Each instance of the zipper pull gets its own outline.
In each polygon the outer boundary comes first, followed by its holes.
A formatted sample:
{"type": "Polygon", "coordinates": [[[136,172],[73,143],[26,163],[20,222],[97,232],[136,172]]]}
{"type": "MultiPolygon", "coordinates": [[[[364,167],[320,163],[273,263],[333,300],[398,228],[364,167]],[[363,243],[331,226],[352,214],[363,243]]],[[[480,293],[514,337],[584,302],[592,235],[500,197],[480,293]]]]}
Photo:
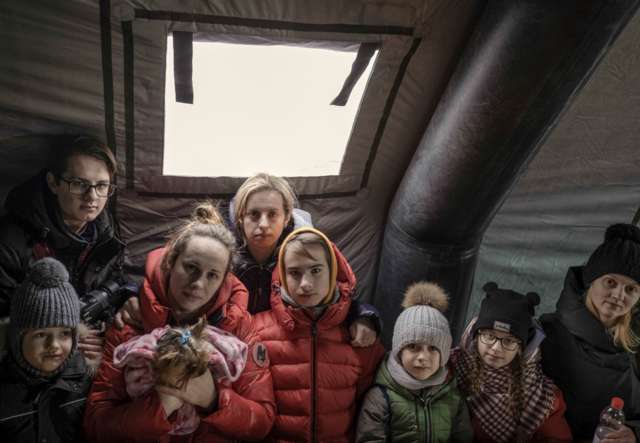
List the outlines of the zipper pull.
{"type": "Polygon", "coordinates": [[[316,322],[312,322],[312,333],[313,337],[315,337],[317,333],[317,329],[316,322]]]}

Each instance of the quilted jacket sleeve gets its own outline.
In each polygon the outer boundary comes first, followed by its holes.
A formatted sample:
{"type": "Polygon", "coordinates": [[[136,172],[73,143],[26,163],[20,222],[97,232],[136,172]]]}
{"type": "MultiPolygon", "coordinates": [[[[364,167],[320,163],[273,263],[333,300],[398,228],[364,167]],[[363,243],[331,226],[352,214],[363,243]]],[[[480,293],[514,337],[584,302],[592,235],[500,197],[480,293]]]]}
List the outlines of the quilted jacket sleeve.
{"type": "Polygon", "coordinates": [[[566,408],[562,393],[556,386],[554,393],[555,396],[552,409],[547,419],[538,429],[533,436],[533,443],[571,443],[573,439],[569,426],[564,416],[566,408]]]}
{"type": "Polygon", "coordinates": [[[115,367],[113,363],[113,354],[116,346],[139,334],[132,328],[126,325],[124,330],[119,331],[114,322],[107,332],[105,345],[103,349],[102,361],[92,385],[85,407],[83,422],[83,434],[87,440],[95,443],[108,442],[154,441],[167,434],[173,426],[178,413],[171,414],[172,420],[168,419],[158,394],[154,391],[149,395],[132,401],[128,398],[124,376],[124,371],[115,367]]]}
{"type": "Polygon", "coordinates": [[[374,386],[366,393],[356,424],[356,443],[386,443],[390,430],[390,421],[389,408],[386,400],[379,387],[374,386]]]}
{"type": "Polygon", "coordinates": [[[202,420],[213,428],[214,432],[219,433],[233,440],[252,441],[258,441],[264,439],[271,429],[276,417],[276,412],[273,387],[268,358],[263,362],[256,346],[266,350],[262,344],[254,328],[253,317],[247,313],[232,333],[238,338],[248,344],[249,348],[246,367],[238,379],[231,387],[216,383],[219,393],[217,411],[202,420]]]}

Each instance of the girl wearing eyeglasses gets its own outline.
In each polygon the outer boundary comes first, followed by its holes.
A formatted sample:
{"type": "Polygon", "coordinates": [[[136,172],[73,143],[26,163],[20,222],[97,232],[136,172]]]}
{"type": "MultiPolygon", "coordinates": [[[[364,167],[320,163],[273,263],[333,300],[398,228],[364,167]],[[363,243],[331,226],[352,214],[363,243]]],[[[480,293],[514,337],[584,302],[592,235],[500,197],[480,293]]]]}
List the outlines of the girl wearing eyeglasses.
{"type": "Polygon", "coordinates": [[[564,416],[566,407],[561,392],[551,380],[543,374],[540,364],[540,343],[545,337],[539,324],[533,317],[535,310],[540,301],[538,294],[530,292],[526,296],[511,290],[499,289],[496,283],[490,282],[483,287],[487,297],[482,301],[479,316],[470,323],[463,335],[460,346],[451,351],[451,359],[462,390],[468,401],[476,441],[482,443],[573,442],[572,436],[564,416]]]}

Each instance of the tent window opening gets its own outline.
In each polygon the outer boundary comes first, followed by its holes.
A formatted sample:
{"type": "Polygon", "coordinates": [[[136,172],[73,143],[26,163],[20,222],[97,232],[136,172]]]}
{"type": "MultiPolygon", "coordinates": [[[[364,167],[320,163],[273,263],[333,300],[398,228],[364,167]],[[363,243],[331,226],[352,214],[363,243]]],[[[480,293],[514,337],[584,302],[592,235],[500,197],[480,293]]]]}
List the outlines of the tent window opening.
{"type": "MultiPolygon", "coordinates": [[[[255,172],[263,172],[290,177],[339,175],[341,164],[365,89],[378,53],[377,44],[350,44],[348,48],[339,50],[288,44],[255,45],[190,40],[185,51],[189,59],[185,64],[176,50],[176,72],[178,78],[174,77],[174,38],[169,34],[167,45],[167,61],[165,95],[165,128],[163,174],[175,176],[228,177],[246,177],[255,172]]],[[[176,48],[183,49],[183,43],[176,41],[176,48]]]]}

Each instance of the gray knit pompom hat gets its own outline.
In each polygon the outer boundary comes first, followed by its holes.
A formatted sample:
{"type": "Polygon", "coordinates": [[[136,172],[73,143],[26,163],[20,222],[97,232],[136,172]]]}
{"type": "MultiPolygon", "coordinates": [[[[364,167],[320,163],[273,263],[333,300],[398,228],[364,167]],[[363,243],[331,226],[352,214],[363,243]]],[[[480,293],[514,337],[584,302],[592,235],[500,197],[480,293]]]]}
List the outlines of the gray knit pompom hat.
{"type": "Polygon", "coordinates": [[[437,347],[440,352],[440,366],[444,367],[448,361],[452,340],[448,321],[443,314],[448,306],[448,296],[438,284],[426,282],[419,282],[412,285],[405,294],[403,302],[404,311],[400,315],[395,324],[392,345],[392,356],[400,363],[399,354],[403,347],[411,343],[426,343],[437,347]]]}
{"type": "Polygon", "coordinates": [[[80,310],[78,296],[69,281],[69,275],[63,264],[52,258],[47,257],[40,260],[30,269],[27,279],[18,286],[11,299],[9,329],[9,349],[18,366],[30,376],[46,378],[52,377],[61,371],[72,358],[77,347],[80,310]],[[69,327],[73,332],[73,340],[72,349],[68,357],[55,371],[47,372],[40,371],[28,363],[24,358],[22,351],[22,343],[23,335],[29,330],[45,328],[58,328],[69,327]]]}

